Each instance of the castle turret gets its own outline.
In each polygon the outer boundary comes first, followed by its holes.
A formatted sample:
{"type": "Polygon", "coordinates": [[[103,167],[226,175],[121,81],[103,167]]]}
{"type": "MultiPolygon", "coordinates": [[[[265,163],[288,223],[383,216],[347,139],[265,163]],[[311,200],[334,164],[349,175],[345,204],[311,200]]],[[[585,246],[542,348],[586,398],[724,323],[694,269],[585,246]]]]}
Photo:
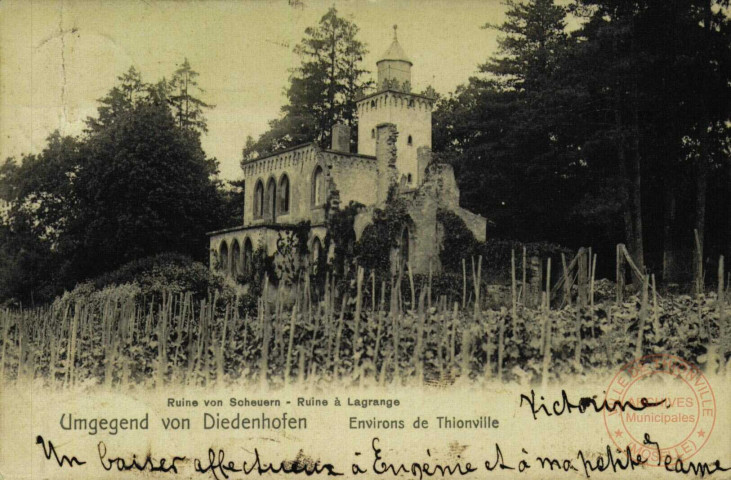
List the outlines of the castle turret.
{"type": "Polygon", "coordinates": [[[404,180],[407,186],[418,187],[423,180],[418,164],[417,149],[423,147],[432,148],[432,111],[434,100],[425,96],[411,93],[411,72],[412,62],[405,53],[398,41],[396,34],[396,26],[394,26],[394,38],[389,48],[378,62],[378,84],[376,92],[358,101],[358,154],[376,155],[377,126],[386,123],[395,125],[398,135],[396,146],[397,156],[396,167],[399,185],[404,180]]]}
{"type": "Polygon", "coordinates": [[[394,24],[394,35],[393,42],[377,63],[378,71],[378,82],[377,87],[378,91],[389,90],[387,89],[409,92],[411,87],[411,69],[412,63],[403,50],[398,41],[397,34],[397,26],[394,24]]]}

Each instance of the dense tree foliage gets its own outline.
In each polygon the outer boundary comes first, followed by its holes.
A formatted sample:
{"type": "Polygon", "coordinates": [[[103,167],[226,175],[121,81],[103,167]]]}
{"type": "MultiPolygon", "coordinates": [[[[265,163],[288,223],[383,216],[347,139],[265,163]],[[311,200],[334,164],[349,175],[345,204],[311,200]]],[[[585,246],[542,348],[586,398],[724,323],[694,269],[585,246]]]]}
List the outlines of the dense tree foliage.
{"type": "Polygon", "coordinates": [[[362,60],[367,51],[365,45],[357,39],[358,27],[352,22],[339,16],[334,6],[320,20],[318,26],[307,28],[302,42],[295,47],[294,52],[301,57],[301,65],[293,71],[287,93],[288,103],[281,108],[281,117],[270,122],[269,129],[256,141],[248,140],[243,150],[243,161],[280,149],[314,140],[324,146],[329,146],[332,125],[338,121],[353,126],[357,121],[356,100],[372,83],[362,77],[368,72],[362,67],[362,60]]]}
{"type": "MultiPolygon", "coordinates": [[[[205,121],[201,115],[202,102],[183,98],[193,84],[192,80],[180,93],[180,80],[147,85],[132,67],[100,101],[97,117],[88,119],[86,132],[78,138],[63,137],[56,132],[49,137],[46,148],[39,155],[25,155],[19,163],[9,159],[0,170],[0,191],[7,206],[0,231],[0,297],[27,301],[43,300],[81,280],[99,275],[133,260],[164,252],[178,252],[200,259],[207,259],[206,231],[221,227],[232,220],[225,217],[235,211],[226,204],[237,196],[222,191],[216,160],[207,157],[201,148],[200,132],[205,130],[205,121]]],[[[173,78],[196,77],[187,61],[173,78]]]]}
{"type": "Polygon", "coordinates": [[[580,0],[565,8],[549,0],[509,1],[505,23],[485,26],[500,31],[500,51],[479,68],[480,73],[439,103],[435,116],[435,148],[455,166],[465,205],[495,221],[493,235],[527,241],[548,240],[571,246],[592,245],[609,258],[616,243],[626,242],[636,261],[671,279],[687,269],[677,262],[682,258],[690,262],[695,229],[706,255],[731,254],[729,132],[729,93],[731,44],[727,0],[658,1],[580,0]],[[571,32],[567,23],[580,25],[571,32]]]}

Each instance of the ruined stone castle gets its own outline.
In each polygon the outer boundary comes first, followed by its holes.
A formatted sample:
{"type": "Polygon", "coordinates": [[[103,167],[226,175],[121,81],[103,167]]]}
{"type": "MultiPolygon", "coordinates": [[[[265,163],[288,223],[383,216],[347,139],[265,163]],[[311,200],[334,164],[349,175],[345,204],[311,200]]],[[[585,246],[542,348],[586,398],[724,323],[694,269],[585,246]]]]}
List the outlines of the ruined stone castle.
{"type": "Polygon", "coordinates": [[[277,240],[282,233],[305,221],[309,221],[308,250],[312,262],[329,253],[324,251],[328,210],[356,201],[365,206],[354,222],[356,238],[360,237],[371,220],[375,208],[384,207],[391,186],[407,201],[409,221],[401,235],[399,250],[415,274],[440,270],[439,255],[444,231],[437,219],[438,208],[450,210],[462,219],[478,240],[485,241],[486,219],[459,207],[459,192],[451,166],[431,161],[433,97],[411,93],[411,60],[407,57],[394,34],[393,42],[377,63],[378,78],[376,91],[357,102],[358,132],[357,154],[350,151],[350,127],[340,124],[333,126],[331,148],[321,148],[313,142],[282,150],[247,162],[243,166],[245,200],[242,225],[210,233],[211,265],[235,277],[250,268],[253,252],[262,246],[270,256],[277,252],[277,240]]]}

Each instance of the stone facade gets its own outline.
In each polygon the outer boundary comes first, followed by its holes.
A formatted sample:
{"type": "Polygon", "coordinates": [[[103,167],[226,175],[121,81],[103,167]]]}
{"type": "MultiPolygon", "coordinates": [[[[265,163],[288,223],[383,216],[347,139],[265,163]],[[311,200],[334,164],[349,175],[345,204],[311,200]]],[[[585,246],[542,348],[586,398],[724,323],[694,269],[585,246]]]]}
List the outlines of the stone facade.
{"type": "Polygon", "coordinates": [[[240,226],[210,233],[211,268],[217,267],[236,277],[249,268],[253,252],[262,246],[270,255],[276,252],[278,238],[302,222],[310,222],[308,246],[312,259],[324,254],[327,209],[347,206],[352,201],[364,204],[364,209],[355,219],[355,230],[357,239],[370,222],[375,208],[383,207],[392,186],[407,202],[410,220],[402,235],[402,248],[414,274],[440,270],[439,253],[441,245],[441,232],[436,218],[438,208],[447,208],[462,218],[478,240],[485,240],[486,219],[459,207],[459,192],[451,166],[431,163],[432,117],[433,99],[410,93],[411,77],[411,63],[394,37],[393,42],[378,64],[378,91],[358,101],[358,153],[350,153],[350,127],[340,124],[333,126],[331,149],[323,149],[312,143],[289,148],[243,164],[244,200],[244,215],[240,226]]]}
{"type": "Polygon", "coordinates": [[[404,177],[410,186],[418,186],[423,179],[419,178],[419,171],[417,159],[418,148],[423,147],[431,148],[432,142],[432,118],[433,100],[419,95],[389,90],[376,93],[361,100],[358,104],[358,153],[368,155],[376,155],[376,141],[378,124],[389,123],[396,125],[399,133],[396,145],[399,154],[396,165],[400,176],[404,177]]]}

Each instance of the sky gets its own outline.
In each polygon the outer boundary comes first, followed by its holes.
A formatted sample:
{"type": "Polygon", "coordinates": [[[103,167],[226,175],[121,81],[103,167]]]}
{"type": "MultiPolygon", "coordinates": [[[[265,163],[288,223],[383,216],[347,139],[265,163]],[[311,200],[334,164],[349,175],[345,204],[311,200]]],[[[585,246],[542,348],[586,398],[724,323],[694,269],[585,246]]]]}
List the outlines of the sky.
{"type": "Polygon", "coordinates": [[[248,134],[255,138],[266,130],[268,122],[279,115],[291,70],[301,62],[292,49],[303,38],[306,27],[314,26],[332,5],[361,29],[357,38],[366,43],[369,51],[363,66],[375,73],[375,62],[391,43],[394,23],[398,25],[399,42],[413,61],[412,82],[415,92],[431,85],[441,94],[449,93],[477,72],[477,66],[497,51],[497,31],[480,28],[487,22],[502,23],[506,6],[498,0],[448,0],[444,1],[368,0],[332,1],[300,0],[301,5],[291,6],[288,1],[181,1],[133,0],[109,1],[87,0],[0,0],[0,159],[42,151],[47,136],[55,130],[74,136],[82,131],[85,117],[96,115],[97,102],[132,65],[140,71],[145,81],[154,82],[165,76],[169,78],[186,57],[199,74],[199,84],[205,91],[201,98],[216,107],[207,112],[209,132],[202,139],[204,151],[219,160],[222,179],[239,178],[241,151],[248,134]]]}

